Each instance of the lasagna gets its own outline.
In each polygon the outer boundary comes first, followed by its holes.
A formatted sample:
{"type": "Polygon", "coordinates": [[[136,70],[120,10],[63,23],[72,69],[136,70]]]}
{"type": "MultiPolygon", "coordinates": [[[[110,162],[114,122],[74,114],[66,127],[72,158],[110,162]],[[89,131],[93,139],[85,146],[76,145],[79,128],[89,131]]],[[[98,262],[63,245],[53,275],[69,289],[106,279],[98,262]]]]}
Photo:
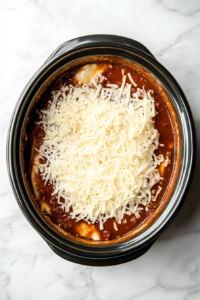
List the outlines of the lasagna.
{"type": "Polygon", "coordinates": [[[148,220],[159,206],[169,188],[175,165],[176,140],[174,132],[174,127],[169,109],[163,98],[162,91],[151,83],[151,76],[136,67],[124,65],[121,61],[105,62],[88,63],[67,70],[58,75],[39,96],[34,107],[31,119],[31,128],[28,140],[30,149],[29,168],[30,181],[35,202],[43,217],[63,235],[83,238],[98,241],[114,240],[134,231],[148,220]]]}

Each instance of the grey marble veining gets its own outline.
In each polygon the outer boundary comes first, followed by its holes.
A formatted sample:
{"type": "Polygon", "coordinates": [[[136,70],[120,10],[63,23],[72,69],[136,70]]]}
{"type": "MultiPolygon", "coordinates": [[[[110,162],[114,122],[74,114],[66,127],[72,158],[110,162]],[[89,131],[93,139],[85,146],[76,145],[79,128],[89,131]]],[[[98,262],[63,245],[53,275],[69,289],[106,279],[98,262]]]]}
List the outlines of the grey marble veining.
{"type": "Polygon", "coordinates": [[[161,0],[125,1],[113,0],[109,1],[79,0],[70,1],[66,0],[0,0],[0,134],[1,145],[0,150],[0,201],[1,205],[0,214],[0,300],[41,300],[45,299],[104,300],[129,300],[136,299],[141,300],[152,299],[195,300],[200,299],[200,200],[199,184],[200,172],[200,160],[199,156],[200,148],[200,2],[196,0],[161,0]],[[28,80],[54,50],[59,45],[69,39],[83,35],[96,33],[115,34],[129,37],[139,41],[149,48],[156,57],[174,76],[180,84],[188,99],[194,116],[197,134],[197,158],[195,176],[189,193],[182,209],[177,217],[166,231],[143,257],[129,263],[115,267],[101,268],[84,267],[63,260],[54,254],[28,223],[22,214],[13,196],[7,174],[5,155],[5,147],[8,126],[13,109],[19,95],[28,80]]]}

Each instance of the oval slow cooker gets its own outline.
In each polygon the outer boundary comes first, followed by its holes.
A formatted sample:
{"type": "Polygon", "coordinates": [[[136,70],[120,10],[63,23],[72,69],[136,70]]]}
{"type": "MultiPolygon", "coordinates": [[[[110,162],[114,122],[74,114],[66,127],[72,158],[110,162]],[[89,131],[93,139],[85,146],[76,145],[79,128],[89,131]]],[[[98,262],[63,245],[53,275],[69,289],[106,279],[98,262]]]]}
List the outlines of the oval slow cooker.
{"type": "Polygon", "coordinates": [[[177,214],[183,203],[189,188],[194,170],[195,156],[195,133],[194,124],[190,108],[183,92],[179,85],[172,75],[162,66],[145,46],[134,40],[123,37],[110,35],[91,35],[74,39],[66,42],[57,48],[31,79],[25,87],[18,101],[13,113],[8,133],[7,148],[7,164],[11,185],[17,201],[23,213],[29,222],[47,243],[54,252],[63,258],[76,263],[94,266],[105,266],[121,264],[137,258],[146,252],[172,221],[177,214]],[[181,149],[179,169],[177,179],[173,190],[168,201],[156,221],[139,234],[122,242],[106,245],[85,245],[66,238],[55,231],[48,225],[40,215],[34,206],[28,193],[22,174],[21,150],[22,130],[26,116],[32,104],[34,97],[48,79],[60,69],[81,59],[91,56],[99,56],[97,55],[115,56],[132,61],[141,65],[146,68],[165,90],[168,94],[172,105],[177,116],[180,131],[181,149]]]}

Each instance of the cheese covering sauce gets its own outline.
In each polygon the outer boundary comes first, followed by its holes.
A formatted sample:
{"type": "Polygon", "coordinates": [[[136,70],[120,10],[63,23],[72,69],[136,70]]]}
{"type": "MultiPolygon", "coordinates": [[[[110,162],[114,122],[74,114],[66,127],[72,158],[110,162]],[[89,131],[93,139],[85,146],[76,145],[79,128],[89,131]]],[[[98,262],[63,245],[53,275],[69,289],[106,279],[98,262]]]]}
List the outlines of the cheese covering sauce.
{"type": "MultiPolygon", "coordinates": [[[[69,71],[57,78],[47,89],[42,95],[37,105],[36,109],[39,113],[39,117],[35,115],[34,120],[38,124],[34,128],[32,134],[32,154],[30,164],[30,168],[31,178],[35,196],[39,202],[41,210],[50,217],[52,221],[65,231],[69,232],[73,235],[96,240],[105,240],[114,239],[123,236],[136,228],[152,215],[160,203],[170,182],[173,171],[175,144],[173,128],[168,109],[161,96],[158,92],[145,77],[131,69],[119,64],[101,63],[85,65],[81,68],[69,71]],[[66,200],[62,196],[58,197],[59,190],[55,191],[57,184],[50,178],[44,176],[44,170],[41,166],[47,163],[48,169],[48,157],[42,159],[40,150],[45,143],[45,138],[47,138],[47,128],[44,128],[43,116],[52,106],[56,94],[63,88],[65,88],[66,95],[71,92],[73,95],[73,88],[82,88],[84,83],[89,85],[92,79],[91,89],[97,91],[101,84],[101,89],[109,88],[117,94],[113,101],[116,102],[121,99],[127,101],[131,102],[131,95],[136,95],[141,102],[149,100],[153,103],[149,111],[152,115],[150,119],[150,122],[152,118],[151,132],[156,135],[159,131],[159,141],[158,138],[150,142],[156,147],[152,153],[154,164],[156,159],[159,159],[156,169],[157,175],[155,182],[150,187],[150,199],[147,192],[142,196],[142,191],[148,191],[143,188],[137,196],[141,200],[137,206],[136,212],[130,214],[131,210],[131,203],[127,203],[126,210],[124,210],[121,219],[119,215],[121,206],[114,216],[109,216],[101,223],[98,218],[94,219],[88,217],[84,219],[80,213],[74,216],[73,205],[66,209],[66,200]],[[151,113],[154,108],[155,112],[151,113]]],[[[123,182],[122,169],[120,177],[114,178],[116,187],[110,191],[115,192],[113,200],[117,197],[117,188],[121,191],[132,185],[127,185],[127,181],[123,182]]],[[[126,152],[133,152],[133,148],[129,149],[127,138],[128,131],[120,132],[119,137],[122,141],[119,147],[119,155],[123,153],[123,147],[126,147],[126,152]],[[125,137],[124,144],[123,141],[123,135],[125,137]]],[[[144,116],[148,108],[141,110],[143,116],[142,123],[139,129],[139,135],[144,130],[144,116]]],[[[109,167],[115,166],[115,168],[110,174],[114,173],[118,175],[119,169],[118,162],[116,157],[116,164],[110,164],[109,167]]],[[[104,181],[104,186],[108,180],[108,190],[113,177],[108,175],[104,181]]],[[[98,216],[105,217],[106,210],[101,209],[98,216]]],[[[143,170],[137,169],[138,174],[133,174],[138,178],[143,170]]],[[[131,194],[127,192],[127,197],[134,196],[133,190],[131,194]]],[[[146,175],[147,186],[151,178],[146,175]]],[[[115,153],[115,149],[107,154],[110,156],[115,153]]],[[[124,158],[124,165],[129,161],[124,158]]],[[[124,172],[130,169],[126,166],[124,172]]],[[[56,101],[63,101],[63,99],[57,99],[56,101]]],[[[68,125],[66,122],[66,130],[68,130],[68,125]]],[[[99,143],[94,144],[98,148],[99,143]]],[[[59,177],[57,172],[55,178],[59,177]]],[[[85,208],[83,202],[81,207],[85,208]]],[[[93,97],[98,97],[97,93],[93,97]]],[[[132,127],[137,129],[137,125],[132,127]]],[[[75,133],[76,129],[71,130],[75,133]]],[[[115,107],[116,103],[112,103],[115,107]]],[[[72,176],[68,180],[73,179],[72,176]]],[[[132,122],[137,121],[133,119],[132,122]]]]}

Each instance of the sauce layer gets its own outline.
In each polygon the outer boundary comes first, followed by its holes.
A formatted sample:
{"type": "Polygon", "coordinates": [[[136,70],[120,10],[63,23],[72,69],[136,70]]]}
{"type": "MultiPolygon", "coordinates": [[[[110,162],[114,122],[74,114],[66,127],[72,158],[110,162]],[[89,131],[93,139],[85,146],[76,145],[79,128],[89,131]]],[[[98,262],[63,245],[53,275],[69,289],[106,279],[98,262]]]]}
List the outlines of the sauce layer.
{"type": "MultiPolygon", "coordinates": [[[[57,202],[57,197],[52,195],[54,189],[51,183],[45,184],[39,171],[35,171],[35,159],[38,154],[38,150],[42,144],[45,133],[42,126],[36,126],[32,124],[32,132],[30,141],[32,154],[31,157],[29,170],[32,181],[34,193],[42,213],[45,219],[50,218],[51,221],[65,231],[70,233],[74,236],[103,241],[116,239],[123,236],[137,228],[153,215],[153,214],[160,204],[169,186],[173,173],[175,161],[175,136],[173,130],[173,124],[171,120],[171,116],[167,106],[158,89],[154,87],[142,72],[133,69],[116,63],[99,63],[90,65],[89,72],[86,72],[85,65],[81,68],[76,68],[66,72],[55,79],[42,94],[35,107],[35,111],[46,110],[52,101],[52,96],[51,92],[57,90],[64,85],[71,85],[75,86],[90,82],[90,79],[101,70],[101,75],[106,78],[101,85],[106,86],[109,84],[116,84],[120,87],[122,84],[123,76],[127,75],[126,82],[132,85],[131,77],[132,78],[138,87],[132,86],[131,92],[134,93],[137,88],[143,89],[147,92],[152,89],[155,102],[156,110],[155,127],[160,134],[159,141],[160,145],[154,154],[159,155],[163,155],[165,160],[158,168],[160,175],[164,178],[152,188],[156,194],[159,191],[156,201],[152,202],[146,207],[141,206],[140,218],[138,218],[134,215],[125,215],[121,223],[117,222],[115,218],[108,219],[104,224],[104,229],[100,231],[100,227],[98,223],[90,224],[83,220],[77,221],[71,218],[70,213],[66,213],[57,202]],[[33,173],[34,175],[34,185],[33,182],[33,173]],[[128,75],[130,73],[131,79],[128,75]]],[[[34,112],[32,120],[39,121],[37,113],[34,112]]],[[[38,163],[43,162],[39,159],[38,163]]]]}

